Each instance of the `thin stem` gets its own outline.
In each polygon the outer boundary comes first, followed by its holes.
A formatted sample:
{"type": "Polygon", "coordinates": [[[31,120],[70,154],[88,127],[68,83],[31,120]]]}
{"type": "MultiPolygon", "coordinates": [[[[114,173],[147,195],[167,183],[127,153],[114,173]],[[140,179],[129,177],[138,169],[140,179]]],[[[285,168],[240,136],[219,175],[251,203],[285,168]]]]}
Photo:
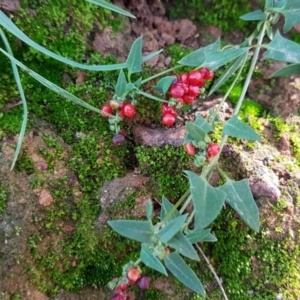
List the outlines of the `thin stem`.
{"type": "Polygon", "coordinates": [[[209,260],[205,255],[204,253],[198,244],[195,244],[198,250],[201,254],[206,262],[210,270],[213,274],[221,290],[225,300],[228,300],[228,298],[224,289],[222,285],[222,281],[221,280],[218,276],[212,265],[209,260]]]}
{"type": "Polygon", "coordinates": [[[247,60],[247,55],[246,55],[244,60],[240,68],[239,69],[238,73],[226,93],[223,97],[221,101],[216,110],[211,118],[213,123],[213,119],[214,121],[216,114],[217,116],[219,112],[224,103],[228,97],[231,91],[235,85],[240,76],[243,69],[247,60]]]}
{"type": "Polygon", "coordinates": [[[143,84],[152,80],[166,74],[182,67],[184,66],[182,65],[178,65],[174,67],[161,72],[147,78],[142,81],[141,84],[143,84]]]}
{"type": "Polygon", "coordinates": [[[180,212],[181,215],[185,210],[189,204],[192,199],[192,197],[190,194],[189,196],[181,208],[179,212],[180,212]]]}
{"type": "Polygon", "coordinates": [[[161,222],[166,222],[172,215],[182,202],[189,196],[190,192],[189,188],[181,197],[176,203],[173,207],[167,214],[163,219],[161,222]]]}
{"type": "Polygon", "coordinates": [[[168,101],[166,100],[164,100],[160,98],[153,96],[150,94],[144,92],[140,90],[138,90],[137,93],[153,100],[154,100],[164,103],[168,103],[168,101]]]}
{"type": "Polygon", "coordinates": [[[256,47],[251,63],[241,94],[237,104],[234,111],[234,115],[237,115],[239,111],[250,83],[258,58],[259,53],[261,48],[262,42],[266,32],[267,24],[268,23],[264,22],[262,30],[258,38],[258,41],[256,47]]]}
{"type": "MultiPolygon", "coordinates": [[[[264,38],[267,25],[268,24],[264,23],[262,30],[258,38],[258,41],[255,50],[247,76],[240,96],[233,115],[237,115],[238,114],[249,86],[251,78],[253,74],[258,58],[259,53],[262,45],[263,38],[264,38]]],[[[212,159],[208,165],[202,171],[201,175],[202,177],[206,177],[207,175],[215,165],[219,158],[219,156],[229,136],[225,135],[222,139],[220,146],[220,153],[212,159]]]]}

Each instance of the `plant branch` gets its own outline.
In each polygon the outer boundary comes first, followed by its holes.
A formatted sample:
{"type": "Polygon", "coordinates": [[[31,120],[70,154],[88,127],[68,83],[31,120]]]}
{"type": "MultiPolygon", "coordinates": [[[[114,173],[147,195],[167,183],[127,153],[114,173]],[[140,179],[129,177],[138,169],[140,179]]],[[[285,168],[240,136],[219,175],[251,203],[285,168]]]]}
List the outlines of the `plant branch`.
{"type": "Polygon", "coordinates": [[[228,300],[228,298],[224,289],[222,285],[222,281],[221,280],[218,276],[212,265],[209,260],[205,255],[204,253],[198,244],[195,244],[196,247],[203,257],[206,262],[208,266],[208,267],[213,274],[221,290],[225,300],[228,300]]]}

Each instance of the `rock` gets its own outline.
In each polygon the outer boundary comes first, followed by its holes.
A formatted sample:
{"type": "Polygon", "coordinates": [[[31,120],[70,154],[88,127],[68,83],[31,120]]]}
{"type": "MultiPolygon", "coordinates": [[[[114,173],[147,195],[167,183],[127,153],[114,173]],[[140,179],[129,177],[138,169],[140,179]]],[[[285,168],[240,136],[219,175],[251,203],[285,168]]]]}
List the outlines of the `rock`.
{"type": "Polygon", "coordinates": [[[248,89],[248,93],[251,99],[255,100],[270,110],[273,115],[279,116],[283,118],[287,118],[291,115],[297,115],[300,104],[300,76],[296,75],[288,77],[277,77],[270,80],[269,76],[276,71],[287,65],[285,63],[276,61],[271,63],[273,64],[266,63],[261,67],[261,71],[263,75],[263,78],[256,78],[252,79],[248,89]],[[275,82],[271,85],[271,80],[275,82]]]}
{"type": "Polygon", "coordinates": [[[284,155],[290,156],[291,155],[290,148],[290,137],[289,133],[285,132],[286,133],[283,133],[280,139],[279,144],[279,149],[281,154],[284,155]]]}
{"type": "Polygon", "coordinates": [[[172,128],[158,128],[154,129],[140,125],[133,126],[133,134],[135,142],[140,145],[144,145],[154,147],[161,147],[167,145],[171,145],[175,147],[179,147],[182,146],[185,134],[186,134],[186,127],[172,128]]]}
{"type": "Polygon", "coordinates": [[[51,194],[45,189],[42,189],[39,195],[39,204],[43,205],[44,206],[50,206],[53,202],[53,198],[51,194]]]}
{"type": "Polygon", "coordinates": [[[4,10],[12,12],[18,10],[20,8],[20,4],[19,0],[0,0],[0,8],[4,10]]]}
{"type": "Polygon", "coordinates": [[[189,19],[184,19],[176,21],[174,25],[178,32],[176,36],[177,40],[181,43],[184,44],[186,41],[188,39],[195,36],[197,32],[197,28],[196,27],[189,19]]]}

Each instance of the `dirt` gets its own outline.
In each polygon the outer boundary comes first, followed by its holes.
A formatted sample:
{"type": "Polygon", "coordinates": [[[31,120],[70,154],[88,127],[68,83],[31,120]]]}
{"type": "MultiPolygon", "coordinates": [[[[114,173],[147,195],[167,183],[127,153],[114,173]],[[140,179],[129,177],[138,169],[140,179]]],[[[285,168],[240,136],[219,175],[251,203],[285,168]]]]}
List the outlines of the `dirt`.
{"type": "MultiPolygon", "coordinates": [[[[51,299],[31,285],[29,275],[24,270],[33,266],[28,251],[27,238],[39,232],[39,222],[33,222],[33,218],[43,219],[45,207],[52,204],[53,199],[47,185],[35,190],[30,187],[34,177],[23,172],[10,171],[10,166],[13,156],[13,147],[16,143],[17,137],[13,140],[3,140],[0,159],[0,181],[9,187],[10,193],[5,212],[0,218],[0,300],[9,300],[13,294],[18,293],[25,300],[43,300],[51,299]]],[[[299,212],[294,202],[295,190],[300,184],[300,179],[298,174],[286,170],[285,166],[279,162],[274,163],[274,158],[280,154],[286,155],[286,160],[292,160],[289,137],[286,133],[277,145],[262,145],[252,153],[248,154],[232,149],[223,154],[236,163],[231,166],[234,173],[237,167],[246,176],[250,177],[263,216],[269,220],[270,230],[280,225],[284,228],[283,232],[274,234],[279,239],[287,235],[296,234],[299,222],[299,212]],[[276,215],[269,210],[270,205],[278,200],[282,193],[289,194],[288,212],[279,225],[276,215]],[[272,170],[268,165],[272,162],[272,170]],[[249,161],[253,162],[250,166],[249,161]]],[[[136,37],[143,35],[143,51],[145,55],[163,48],[176,42],[185,47],[199,48],[208,40],[213,40],[220,36],[221,30],[211,25],[201,31],[188,19],[168,21],[165,8],[160,0],[117,0],[113,2],[136,15],[136,20],[127,21],[122,30],[115,39],[111,38],[112,29],[106,28],[103,32],[95,30],[93,43],[94,49],[104,53],[113,53],[120,61],[124,61],[132,43],[136,37]]],[[[278,68],[278,64],[263,66],[264,78],[252,81],[248,96],[256,99],[274,113],[286,118],[297,112],[300,102],[299,77],[295,77],[275,80],[275,87],[267,90],[261,94],[256,93],[263,87],[272,85],[267,76],[272,71],[278,68]]],[[[99,196],[99,203],[104,208],[95,225],[100,226],[109,218],[109,206],[117,199],[121,199],[139,190],[146,190],[146,194],[136,199],[135,216],[142,216],[146,200],[151,199],[151,192],[147,186],[148,179],[137,172],[128,173],[124,178],[120,178],[107,183],[102,187],[99,196]]],[[[51,136],[58,141],[63,150],[64,161],[68,161],[72,155],[72,150],[51,128],[48,124],[43,124],[39,129],[26,136],[23,146],[34,162],[34,168],[46,182],[64,176],[69,176],[72,172],[59,160],[53,172],[40,155],[40,149],[47,148],[42,138],[43,133],[51,136]]],[[[180,146],[185,129],[181,127],[170,130],[151,128],[139,125],[133,129],[137,144],[146,144],[152,146],[159,146],[166,144],[180,146]],[[173,130],[175,135],[169,133],[173,130]]],[[[107,291],[90,287],[76,293],[61,291],[52,300],[108,299],[107,291]]],[[[176,295],[176,287],[168,278],[160,278],[153,283],[155,287],[164,291],[167,299],[183,300],[182,295],[176,295]]],[[[147,63],[159,69],[170,66],[172,58],[161,54],[147,63]]],[[[203,102],[199,110],[204,116],[208,109],[220,102],[217,94],[214,98],[203,102]]],[[[12,12],[19,7],[18,1],[10,1],[0,0],[0,7],[12,12]]],[[[84,73],[77,73],[78,84],[84,82],[84,73]]],[[[67,232],[73,231],[71,224],[62,224],[67,232]]],[[[233,112],[228,103],[228,109],[224,114],[224,119],[233,112]]],[[[133,293],[130,299],[138,299],[133,293]]],[[[236,33],[233,33],[232,40],[236,39],[236,33]]],[[[49,235],[49,239],[56,237],[49,235]]],[[[76,195],[80,199],[80,193],[76,195]]]]}

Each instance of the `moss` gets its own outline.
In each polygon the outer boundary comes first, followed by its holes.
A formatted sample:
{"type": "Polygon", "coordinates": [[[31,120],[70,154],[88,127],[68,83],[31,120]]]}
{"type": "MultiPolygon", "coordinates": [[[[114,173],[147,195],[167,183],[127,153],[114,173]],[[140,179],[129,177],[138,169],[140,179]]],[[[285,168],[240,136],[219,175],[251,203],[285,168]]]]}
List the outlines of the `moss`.
{"type": "Polygon", "coordinates": [[[27,152],[25,151],[23,151],[23,152],[19,157],[16,164],[16,170],[20,172],[23,171],[25,171],[27,175],[33,174],[34,172],[34,164],[31,158],[27,152]]]}
{"type": "Polygon", "coordinates": [[[225,32],[229,32],[238,29],[244,31],[251,30],[253,26],[250,21],[246,23],[238,18],[242,15],[251,11],[250,3],[245,0],[241,1],[237,0],[232,1],[224,0],[220,1],[212,0],[190,0],[192,1],[184,2],[172,1],[171,5],[169,5],[169,13],[172,18],[185,18],[187,15],[192,20],[202,25],[212,25],[221,28],[225,32]]]}
{"type": "Polygon", "coordinates": [[[188,167],[188,163],[189,159],[183,148],[184,147],[175,148],[171,146],[167,146],[160,148],[154,147],[140,146],[136,148],[136,155],[140,169],[143,174],[151,176],[152,179],[155,186],[155,196],[159,198],[163,195],[172,199],[178,197],[185,192],[188,187],[188,183],[181,171],[188,167]]]}
{"type": "MultiPolygon", "coordinates": [[[[296,242],[287,237],[281,240],[274,239],[267,234],[267,229],[263,226],[260,233],[256,234],[238,219],[232,210],[227,208],[221,212],[217,219],[212,225],[212,229],[218,239],[218,242],[210,244],[203,245],[206,255],[210,256],[210,261],[221,278],[228,297],[233,300],[244,299],[274,299],[279,292],[283,293],[288,299],[297,299],[299,292],[297,286],[297,282],[299,282],[299,256],[298,258],[299,247],[296,242]]],[[[214,299],[223,299],[221,297],[211,298],[214,299]]]]}
{"type": "Polygon", "coordinates": [[[4,185],[0,184],[0,215],[4,212],[6,205],[6,204],[8,197],[8,191],[4,185]]]}

